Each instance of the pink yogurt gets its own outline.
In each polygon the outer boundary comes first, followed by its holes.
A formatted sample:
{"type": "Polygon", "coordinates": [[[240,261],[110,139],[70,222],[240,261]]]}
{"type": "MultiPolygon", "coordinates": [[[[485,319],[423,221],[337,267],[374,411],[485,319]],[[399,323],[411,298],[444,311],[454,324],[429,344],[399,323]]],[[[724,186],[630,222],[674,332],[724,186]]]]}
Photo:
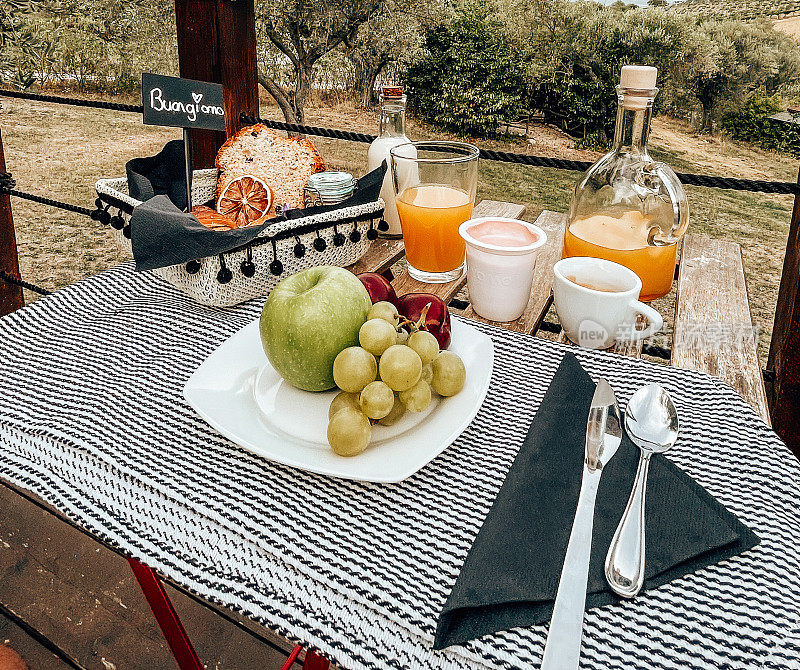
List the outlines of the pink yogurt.
{"type": "Polygon", "coordinates": [[[498,247],[510,247],[515,248],[524,247],[535,244],[539,238],[539,234],[530,229],[522,222],[511,220],[488,219],[469,227],[469,235],[476,240],[485,244],[498,247]]]}
{"type": "Polygon", "coordinates": [[[474,218],[460,225],[459,232],[466,243],[467,284],[471,303],[477,314],[491,321],[506,322],[519,318],[523,313],[528,302],[539,248],[546,243],[547,237],[543,230],[533,224],[515,219],[496,217],[474,218]]]}

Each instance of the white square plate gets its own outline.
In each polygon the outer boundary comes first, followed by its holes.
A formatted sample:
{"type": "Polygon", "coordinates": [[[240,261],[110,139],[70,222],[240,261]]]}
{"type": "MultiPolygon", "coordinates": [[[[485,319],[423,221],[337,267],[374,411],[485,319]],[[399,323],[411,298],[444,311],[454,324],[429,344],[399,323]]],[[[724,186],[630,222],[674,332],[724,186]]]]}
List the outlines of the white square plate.
{"type": "Polygon", "coordinates": [[[466,428],[477,413],[488,391],[493,363],[493,344],[490,338],[461,320],[453,318],[451,350],[463,359],[467,371],[465,389],[451,398],[435,397],[428,410],[419,414],[408,413],[392,427],[374,426],[370,445],[366,451],[354,457],[338,457],[327,444],[328,407],[336,391],[313,393],[299,390],[286,383],[269,363],[262,349],[257,320],[230,337],[205,360],[189,379],[184,388],[184,398],[208,423],[223,435],[251,452],[277,462],[321,474],[362,481],[397,482],[411,476],[447,448],[466,428]]]}

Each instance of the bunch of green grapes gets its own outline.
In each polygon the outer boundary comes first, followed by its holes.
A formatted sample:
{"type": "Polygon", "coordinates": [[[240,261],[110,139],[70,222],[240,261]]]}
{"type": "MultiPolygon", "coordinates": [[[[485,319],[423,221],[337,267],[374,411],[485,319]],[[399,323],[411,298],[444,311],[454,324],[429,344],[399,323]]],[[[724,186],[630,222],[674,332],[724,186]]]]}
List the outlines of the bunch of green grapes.
{"type": "Polygon", "coordinates": [[[453,396],[463,389],[466,376],[465,366],[458,355],[449,351],[440,351],[437,340],[430,332],[420,330],[410,333],[398,327],[399,317],[396,306],[387,302],[380,302],[373,305],[359,333],[359,346],[350,347],[340,352],[334,361],[333,370],[334,381],[342,391],[333,398],[329,409],[328,442],[335,453],[344,456],[354,456],[364,451],[370,443],[372,424],[393,425],[408,411],[421,412],[430,406],[433,391],[442,396],[453,396]]]}

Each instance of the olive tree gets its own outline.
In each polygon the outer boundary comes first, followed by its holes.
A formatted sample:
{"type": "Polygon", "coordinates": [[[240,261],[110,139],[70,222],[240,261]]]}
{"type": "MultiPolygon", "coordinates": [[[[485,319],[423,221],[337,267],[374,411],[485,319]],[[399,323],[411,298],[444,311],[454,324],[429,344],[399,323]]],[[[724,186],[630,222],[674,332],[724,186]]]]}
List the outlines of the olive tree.
{"type": "Polygon", "coordinates": [[[177,48],[173,3],[160,0],[34,0],[35,12],[24,20],[36,34],[40,35],[37,50],[30,55],[31,62],[43,85],[50,75],[79,90],[109,90],[113,92],[129,92],[138,89],[142,70],[159,71],[169,74],[177,73],[177,48]]]}
{"type": "Polygon", "coordinates": [[[343,45],[347,57],[351,63],[354,71],[353,94],[357,104],[362,107],[369,107],[372,103],[377,80],[391,64],[402,71],[421,56],[426,32],[454,17],[452,7],[442,0],[411,0],[407,1],[387,0],[381,10],[371,17],[359,30],[354,40],[343,45]]]}
{"type": "MultiPolygon", "coordinates": [[[[616,90],[622,65],[633,63],[658,66],[659,70],[659,86],[672,95],[683,88],[687,70],[691,68],[703,68],[706,58],[704,44],[693,36],[695,20],[664,8],[643,8],[619,11],[592,3],[580,3],[557,0],[521,0],[511,7],[519,29],[514,33],[525,56],[524,60],[531,91],[531,105],[543,112],[547,121],[556,125],[590,145],[604,145],[613,129],[616,112],[616,90]]],[[[665,104],[667,96],[661,95],[658,103],[665,104]]]]}
{"type": "Polygon", "coordinates": [[[710,54],[706,66],[688,72],[688,82],[693,88],[702,108],[701,132],[713,132],[714,124],[721,114],[725,104],[741,103],[749,93],[761,88],[769,95],[775,94],[781,86],[797,81],[800,76],[800,54],[795,41],[775,30],[766,20],[747,23],[736,20],[712,20],[701,23],[699,28],[708,40],[710,54]]]}
{"type": "Polygon", "coordinates": [[[28,0],[1,0],[0,5],[0,79],[8,81],[17,89],[26,89],[35,82],[35,75],[31,66],[30,57],[37,47],[37,37],[22,18],[32,11],[32,3],[28,0]]]}
{"type": "Polygon", "coordinates": [[[259,82],[275,100],[287,121],[293,123],[304,123],[305,106],[311,91],[314,68],[321,58],[343,44],[351,44],[356,37],[360,28],[384,8],[386,0],[261,0],[257,7],[257,29],[259,36],[278,52],[280,58],[271,60],[277,71],[267,72],[263,57],[258,77],[259,82]],[[289,67],[285,82],[281,82],[281,68],[287,62],[289,67]]]}

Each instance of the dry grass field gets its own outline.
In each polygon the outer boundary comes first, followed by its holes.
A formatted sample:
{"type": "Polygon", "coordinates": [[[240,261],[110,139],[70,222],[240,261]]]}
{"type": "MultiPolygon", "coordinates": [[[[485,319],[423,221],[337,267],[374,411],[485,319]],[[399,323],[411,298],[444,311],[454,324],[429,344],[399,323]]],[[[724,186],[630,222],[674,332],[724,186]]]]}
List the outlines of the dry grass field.
{"type": "MultiPolygon", "coordinates": [[[[17,180],[19,189],[90,207],[94,197],[93,185],[97,178],[124,175],[124,165],[128,158],[155,154],[166,141],[180,136],[177,130],[143,126],[139,115],[40,103],[3,99],[0,120],[8,167],[17,180]]],[[[754,319],[761,328],[761,354],[766,354],[792,205],[792,198],[699,188],[689,188],[693,232],[731,239],[742,244],[754,319]]],[[[124,260],[109,239],[106,229],[88,218],[16,199],[13,203],[24,278],[54,290],[124,260]]],[[[656,119],[652,136],[653,152],[678,170],[767,179],[796,180],[797,161],[723,139],[696,135],[683,125],[668,119],[656,119]]],[[[479,197],[525,203],[531,220],[541,209],[566,210],[576,173],[485,162],[480,167],[479,197]]],[[[481,142],[484,146],[590,160],[597,154],[572,149],[569,140],[555,130],[539,127],[529,142],[523,139],[481,142]]],[[[377,114],[357,111],[349,107],[316,106],[308,112],[309,124],[376,132],[377,114]]],[[[362,174],[366,161],[366,145],[333,140],[314,139],[330,166],[362,174]]],[[[420,139],[443,135],[410,122],[409,136],[420,139]]],[[[670,295],[655,305],[670,320],[672,309],[670,295]]],[[[280,119],[277,109],[264,103],[261,115],[280,119]]]]}

